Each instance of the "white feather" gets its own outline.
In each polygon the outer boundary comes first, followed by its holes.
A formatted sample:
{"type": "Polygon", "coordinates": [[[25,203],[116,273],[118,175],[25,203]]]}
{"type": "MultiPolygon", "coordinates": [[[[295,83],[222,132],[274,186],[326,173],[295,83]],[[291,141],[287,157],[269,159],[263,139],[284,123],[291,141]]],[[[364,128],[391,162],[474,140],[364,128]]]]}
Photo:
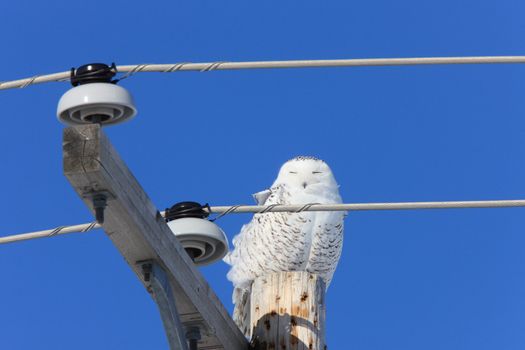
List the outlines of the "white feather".
{"type": "MultiPolygon", "coordinates": [[[[312,212],[290,213],[271,213],[255,214],[252,220],[242,227],[241,231],[233,240],[234,250],[223,260],[232,266],[227,276],[234,286],[233,302],[239,307],[250,290],[253,279],[271,272],[288,271],[306,271],[318,274],[324,279],[328,288],[342,251],[344,212],[312,212]]],[[[314,203],[331,204],[342,203],[337,184],[331,170],[325,162],[311,157],[297,157],[287,162],[281,167],[278,177],[270,188],[257,193],[254,197],[259,205],[282,204],[301,204],[314,203]]],[[[237,307],[233,318],[240,318],[237,307]]]]}

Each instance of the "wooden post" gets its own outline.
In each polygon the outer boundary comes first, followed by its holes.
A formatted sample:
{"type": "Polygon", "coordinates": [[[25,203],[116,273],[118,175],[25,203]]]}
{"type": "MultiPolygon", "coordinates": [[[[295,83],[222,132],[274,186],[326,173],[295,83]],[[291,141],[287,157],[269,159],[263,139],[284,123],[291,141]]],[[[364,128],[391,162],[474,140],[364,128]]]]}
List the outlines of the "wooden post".
{"type": "Polygon", "coordinates": [[[250,310],[249,314],[252,343],[255,349],[264,350],[304,349],[321,350],[326,349],[325,340],[325,306],[324,302],[325,290],[325,285],[321,278],[316,275],[305,272],[282,272],[264,276],[257,279],[253,282],[250,302],[250,310]]]}

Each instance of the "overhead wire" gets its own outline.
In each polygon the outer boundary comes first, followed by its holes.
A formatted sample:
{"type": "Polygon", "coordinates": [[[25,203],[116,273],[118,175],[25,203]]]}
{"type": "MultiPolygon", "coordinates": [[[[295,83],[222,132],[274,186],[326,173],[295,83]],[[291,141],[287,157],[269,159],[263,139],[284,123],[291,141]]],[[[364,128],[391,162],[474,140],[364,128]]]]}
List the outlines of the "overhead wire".
{"type": "MultiPolygon", "coordinates": [[[[224,62],[153,64],[121,65],[116,67],[119,73],[126,73],[118,79],[126,79],[137,73],[144,72],[158,72],[169,73],[183,71],[195,71],[206,72],[218,70],[293,68],[337,67],[394,66],[426,65],[467,64],[500,64],[525,63],[525,56],[471,56],[467,57],[426,57],[404,58],[376,58],[354,59],[319,60],[256,61],[248,62],[224,62]]],[[[220,214],[215,219],[233,213],[260,213],[283,212],[326,211],[391,210],[426,209],[519,207],[525,206],[525,200],[501,200],[499,201],[471,201],[437,202],[381,203],[331,204],[320,204],[314,203],[295,205],[248,206],[242,205],[209,207],[210,213],[220,214]]],[[[2,237],[0,237],[0,244],[52,236],[70,233],[87,232],[101,227],[97,222],[68,226],[62,226],[52,229],[2,237]]],[[[0,82],[0,90],[27,87],[31,85],[49,82],[58,82],[69,81],[71,76],[71,70],[45,75],[36,75],[29,78],[0,82]]]]}
{"type": "MultiPolygon", "coordinates": [[[[266,214],[280,212],[288,212],[297,213],[309,211],[344,211],[349,212],[353,211],[390,210],[442,209],[479,208],[496,208],[525,207],[525,200],[488,200],[486,201],[452,201],[430,202],[402,202],[380,203],[361,203],[339,204],[326,204],[312,203],[293,205],[281,205],[277,204],[267,205],[247,205],[217,206],[203,207],[211,214],[219,214],[215,219],[234,213],[245,213],[266,214]]],[[[95,221],[90,223],[68,226],[60,226],[56,228],[46,230],[0,237],[0,245],[10,243],[27,240],[54,236],[71,233],[78,233],[87,232],[103,227],[95,221]]],[[[160,212],[163,217],[165,212],[160,212]]]]}
{"type": "MultiPolygon", "coordinates": [[[[146,64],[124,65],[117,66],[118,73],[126,73],[120,80],[124,79],[141,72],[157,72],[168,73],[186,71],[208,72],[218,70],[264,69],[293,68],[345,67],[386,66],[434,65],[463,64],[500,64],[525,63],[525,56],[469,56],[465,57],[425,57],[403,58],[374,58],[352,59],[314,60],[292,60],[270,61],[232,62],[216,61],[218,62],[194,63],[146,64]]],[[[36,84],[51,82],[69,81],[71,70],[45,75],[37,75],[27,78],[0,82],[0,90],[23,88],[36,84]]]]}

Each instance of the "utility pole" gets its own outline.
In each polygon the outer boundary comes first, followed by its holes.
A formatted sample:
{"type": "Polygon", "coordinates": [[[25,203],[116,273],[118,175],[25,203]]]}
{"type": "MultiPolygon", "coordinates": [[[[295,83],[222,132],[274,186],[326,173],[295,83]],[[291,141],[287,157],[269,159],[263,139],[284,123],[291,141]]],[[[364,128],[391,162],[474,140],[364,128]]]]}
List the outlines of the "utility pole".
{"type": "Polygon", "coordinates": [[[326,350],[325,339],[325,284],[321,278],[316,275],[305,272],[279,272],[258,278],[253,282],[251,295],[241,308],[245,310],[240,327],[246,331],[245,335],[252,339],[251,343],[254,348],[260,350],[283,349],[326,350]]]}
{"type": "Polygon", "coordinates": [[[158,306],[171,350],[220,349],[231,350],[262,349],[302,349],[325,350],[324,323],[325,316],[324,297],[325,285],[318,276],[303,272],[282,272],[258,278],[253,283],[251,296],[246,305],[247,316],[244,336],[168,226],[166,222],[120,157],[98,124],[67,127],[64,131],[63,142],[63,157],[64,173],[74,189],[102,225],[103,229],[156,302],[158,306]]]}

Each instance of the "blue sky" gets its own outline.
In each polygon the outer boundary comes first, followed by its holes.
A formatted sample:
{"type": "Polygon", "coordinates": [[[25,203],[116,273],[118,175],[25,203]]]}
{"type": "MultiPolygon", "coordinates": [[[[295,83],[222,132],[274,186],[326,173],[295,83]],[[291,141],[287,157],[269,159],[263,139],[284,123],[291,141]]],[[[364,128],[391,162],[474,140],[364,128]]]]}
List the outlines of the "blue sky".
{"type": "MultiPolygon", "coordinates": [[[[162,74],[138,74],[122,83],[135,97],[140,114],[130,123],[106,129],[113,143],[160,210],[184,199],[218,205],[251,203],[251,194],[271,185],[281,163],[296,155],[313,155],[325,159],[333,168],[345,202],[510,199],[524,198],[525,68],[521,65],[483,65],[279,70],[162,74]]],[[[1,45],[0,81],[59,71],[94,61],[123,64],[221,61],[475,55],[523,55],[525,2],[516,0],[482,1],[201,1],[115,2],[25,1],[0,2],[1,45]]],[[[344,252],[328,294],[328,343],[330,349],[477,349],[523,349],[525,345],[525,260],[524,209],[496,209],[349,213],[346,223],[344,252]]],[[[155,304],[102,231],[0,246],[2,273],[0,293],[0,349],[163,349],[168,348],[155,304]]],[[[0,177],[4,198],[0,203],[0,236],[89,221],[93,219],[61,173],[61,125],[55,118],[56,103],[69,86],[64,83],[52,83],[19,90],[0,91],[2,125],[0,177]]],[[[201,270],[230,311],[231,286],[226,279],[227,265],[220,263],[201,270]]],[[[218,221],[231,239],[250,215],[231,215],[218,221]]]]}

